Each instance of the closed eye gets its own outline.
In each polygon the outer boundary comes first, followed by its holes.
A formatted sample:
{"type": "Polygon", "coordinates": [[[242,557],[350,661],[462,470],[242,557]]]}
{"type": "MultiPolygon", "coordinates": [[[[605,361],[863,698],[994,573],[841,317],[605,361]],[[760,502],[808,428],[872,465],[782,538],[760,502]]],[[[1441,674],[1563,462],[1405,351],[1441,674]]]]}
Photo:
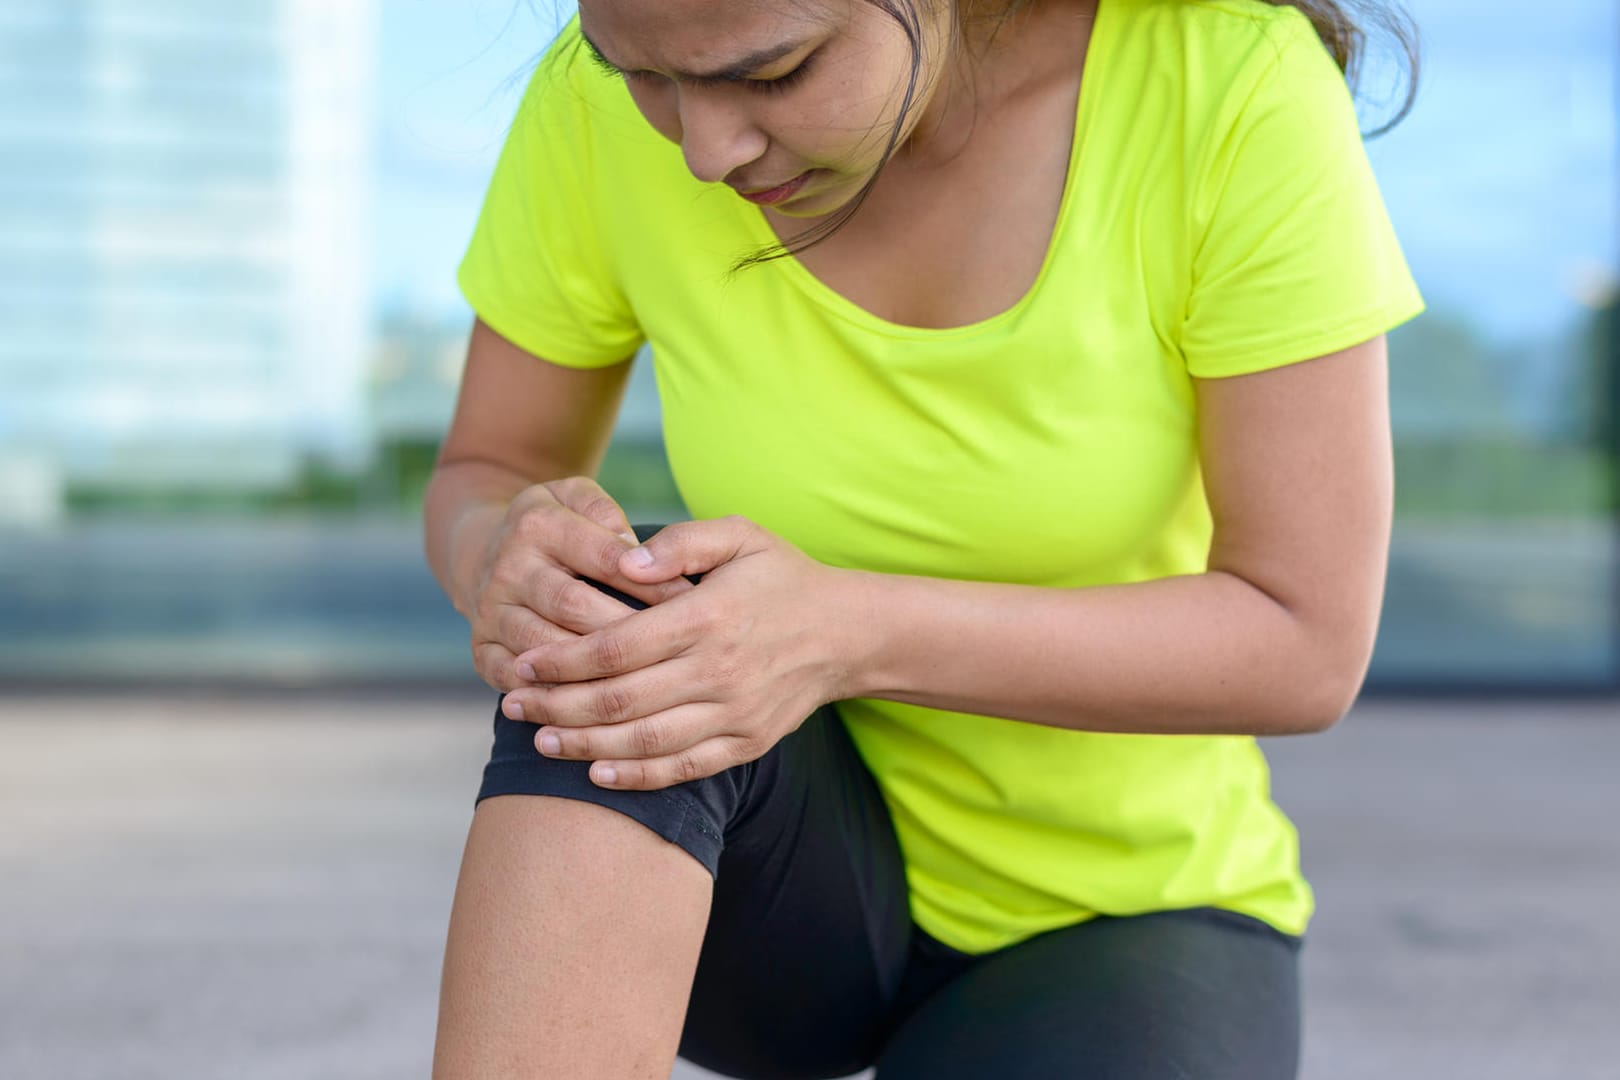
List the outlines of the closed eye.
{"type": "MultiPolygon", "coordinates": [[[[767,79],[756,78],[744,75],[729,75],[718,78],[696,78],[686,80],[693,85],[708,87],[740,84],[761,92],[784,93],[802,80],[808,72],[816,53],[812,52],[794,69],[784,74],[767,79]]],[[[609,73],[629,79],[656,77],[655,73],[643,71],[623,71],[606,58],[590,41],[582,39],[592,61],[599,68],[609,73]]]]}
{"type": "Polygon", "coordinates": [[[816,54],[812,53],[794,69],[782,75],[769,79],[748,79],[743,81],[750,87],[759,90],[780,93],[786,92],[805,77],[816,54]]]}
{"type": "Polygon", "coordinates": [[[609,73],[616,75],[626,74],[605,58],[589,40],[581,39],[592,61],[595,65],[609,73]]]}

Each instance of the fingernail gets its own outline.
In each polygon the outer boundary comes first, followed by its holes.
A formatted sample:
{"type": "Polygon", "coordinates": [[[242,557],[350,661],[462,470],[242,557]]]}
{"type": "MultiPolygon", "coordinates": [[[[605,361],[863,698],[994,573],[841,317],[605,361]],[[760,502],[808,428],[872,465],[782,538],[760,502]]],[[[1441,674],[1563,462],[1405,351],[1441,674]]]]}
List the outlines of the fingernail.
{"type": "Polygon", "coordinates": [[[509,718],[516,720],[522,720],[524,716],[523,708],[520,702],[508,700],[504,706],[504,711],[509,718]]]}
{"type": "Polygon", "coordinates": [[[593,779],[596,783],[604,785],[611,785],[616,783],[617,779],[616,769],[608,766],[598,766],[592,770],[593,779]]]}
{"type": "Polygon", "coordinates": [[[654,556],[645,546],[639,546],[628,552],[628,558],[631,565],[641,568],[651,567],[654,561],[654,556]]]}
{"type": "Polygon", "coordinates": [[[639,544],[639,539],[632,530],[618,534],[618,536],[632,544],[639,544]]]}
{"type": "Polygon", "coordinates": [[[534,681],[536,677],[535,671],[531,664],[524,662],[517,664],[517,671],[520,676],[526,680],[534,681]]]}
{"type": "Polygon", "coordinates": [[[543,754],[552,755],[560,753],[560,740],[555,734],[546,734],[541,736],[539,744],[540,750],[543,754]]]}

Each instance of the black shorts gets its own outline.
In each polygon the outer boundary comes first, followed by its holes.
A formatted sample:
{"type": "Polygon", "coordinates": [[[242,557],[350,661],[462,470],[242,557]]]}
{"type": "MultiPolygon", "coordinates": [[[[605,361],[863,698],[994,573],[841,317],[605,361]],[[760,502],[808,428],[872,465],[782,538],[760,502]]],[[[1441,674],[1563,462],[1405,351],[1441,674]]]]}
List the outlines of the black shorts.
{"type": "MultiPolygon", "coordinates": [[[[496,705],[494,749],[478,796],[553,795],[603,804],[635,819],[702,862],[716,879],[714,897],[681,1042],[681,1057],[722,1074],[755,1079],[840,1077],[877,1065],[879,1080],[1011,1080],[1083,1077],[1089,1080],[1289,1080],[1297,1074],[1300,1025],[1298,958],[1301,940],[1247,916],[1211,907],[1092,919],[987,954],[967,955],[928,936],[910,919],[903,862],[886,805],[834,708],[822,707],[762,758],[708,778],[653,792],[606,791],[588,780],[588,763],[545,759],[532,745],[537,726],[507,719],[496,705]]],[[[657,528],[637,527],[643,539],[657,528]]]]}

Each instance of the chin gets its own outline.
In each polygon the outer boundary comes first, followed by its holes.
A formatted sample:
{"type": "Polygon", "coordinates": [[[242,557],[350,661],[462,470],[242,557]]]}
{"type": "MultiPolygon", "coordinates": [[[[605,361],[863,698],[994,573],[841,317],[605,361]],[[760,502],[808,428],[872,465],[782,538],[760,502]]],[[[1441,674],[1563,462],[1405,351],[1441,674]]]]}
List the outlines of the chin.
{"type": "Polygon", "coordinates": [[[848,186],[840,185],[835,187],[814,191],[802,197],[771,208],[772,212],[786,218],[809,220],[829,215],[841,209],[854,199],[860,190],[859,185],[848,186]]]}

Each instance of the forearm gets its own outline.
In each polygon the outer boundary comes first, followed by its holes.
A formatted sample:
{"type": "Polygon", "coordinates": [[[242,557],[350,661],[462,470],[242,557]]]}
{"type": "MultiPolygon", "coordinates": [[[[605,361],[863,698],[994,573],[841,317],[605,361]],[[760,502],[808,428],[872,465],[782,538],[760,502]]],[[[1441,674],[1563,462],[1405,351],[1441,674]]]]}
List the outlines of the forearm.
{"type": "Polygon", "coordinates": [[[424,544],[427,561],[436,579],[459,612],[466,616],[467,606],[475,594],[482,556],[516,495],[538,481],[493,463],[466,461],[439,465],[430,479],[424,495],[424,544]]]}
{"type": "Polygon", "coordinates": [[[1218,572],[1114,586],[1062,589],[851,572],[844,580],[850,639],[844,643],[849,683],[841,697],[872,697],[1080,730],[1172,734],[1278,734],[1319,730],[1337,721],[1353,700],[1365,671],[1371,633],[1314,623],[1234,574],[1218,572]]]}

